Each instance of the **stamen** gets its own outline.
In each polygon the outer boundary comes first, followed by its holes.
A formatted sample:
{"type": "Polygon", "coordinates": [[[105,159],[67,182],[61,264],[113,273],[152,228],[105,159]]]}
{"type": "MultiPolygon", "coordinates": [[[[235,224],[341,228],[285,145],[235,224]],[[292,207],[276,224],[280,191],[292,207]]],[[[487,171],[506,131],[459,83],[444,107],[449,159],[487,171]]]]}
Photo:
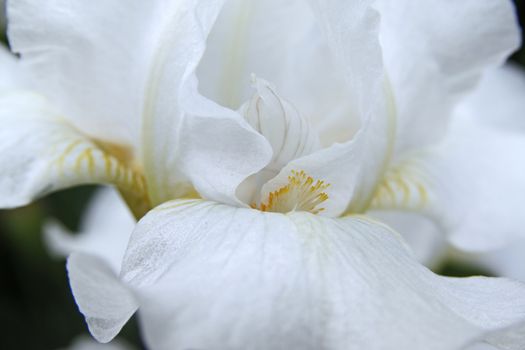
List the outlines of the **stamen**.
{"type": "Polygon", "coordinates": [[[258,206],[254,205],[251,206],[262,211],[273,212],[279,212],[284,213],[294,211],[306,211],[315,214],[322,212],[325,208],[318,208],[318,206],[330,197],[324,191],[331,185],[319,180],[315,180],[303,171],[299,171],[292,170],[291,174],[288,178],[289,183],[277,190],[269,193],[266,203],[262,203],[258,206]]]}

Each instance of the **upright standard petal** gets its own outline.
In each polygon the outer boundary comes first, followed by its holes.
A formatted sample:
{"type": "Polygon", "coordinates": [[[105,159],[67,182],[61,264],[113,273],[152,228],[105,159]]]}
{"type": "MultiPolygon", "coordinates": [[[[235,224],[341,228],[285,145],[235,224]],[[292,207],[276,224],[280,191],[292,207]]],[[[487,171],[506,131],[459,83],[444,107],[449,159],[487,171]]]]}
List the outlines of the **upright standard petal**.
{"type": "Polygon", "coordinates": [[[276,214],[200,201],[173,201],[155,209],[142,219],[132,237],[123,266],[122,277],[137,293],[144,332],[149,346],[156,349],[193,348],[261,349],[390,349],[394,348],[457,349],[480,340],[517,349],[524,344],[521,338],[512,336],[523,335],[525,315],[525,285],[500,279],[479,278],[455,279],[437,276],[417,263],[395,233],[385,226],[362,217],[332,219],[304,213],[276,214]]]}
{"type": "Polygon", "coordinates": [[[226,2],[208,38],[206,50],[197,70],[200,83],[200,89],[204,95],[224,106],[235,109],[251,97],[250,75],[255,74],[272,82],[280,93],[295,104],[318,132],[325,146],[350,139],[359,127],[359,117],[349,96],[349,87],[341,73],[321,27],[308,3],[303,0],[292,0],[284,3],[278,0],[231,0],[226,2]]]}
{"type": "MultiPolygon", "coordinates": [[[[379,24],[379,17],[369,2],[320,1],[310,1],[319,25],[327,39],[335,61],[350,91],[346,98],[353,106],[354,111],[361,124],[361,128],[352,139],[340,144],[336,143],[329,147],[289,163],[276,178],[271,181],[262,189],[266,197],[288,184],[290,175],[294,172],[304,172],[314,179],[330,185],[325,192],[329,197],[324,204],[323,215],[336,216],[346,211],[359,212],[367,206],[377,182],[389,161],[391,151],[393,147],[396,115],[394,107],[391,103],[391,91],[384,76],[378,36],[379,24]]],[[[326,115],[332,113],[328,108],[326,115]]]]}
{"type": "Polygon", "coordinates": [[[162,18],[163,24],[155,50],[155,59],[149,75],[149,86],[144,115],[144,137],[143,142],[145,170],[152,202],[158,204],[181,195],[187,195],[184,181],[190,180],[200,194],[205,197],[237,205],[241,204],[237,199],[235,193],[236,188],[245,178],[263,168],[271,160],[271,148],[264,138],[255,132],[239,114],[227,108],[222,107],[199,94],[195,71],[205,49],[206,38],[222,5],[222,1],[210,0],[203,1],[183,0],[174,3],[172,7],[162,18]]]}
{"type": "Polygon", "coordinates": [[[381,15],[381,42],[384,60],[393,88],[399,115],[398,140],[397,149],[401,151],[437,142],[444,134],[452,108],[465,94],[474,88],[482,72],[488,67],[502,63],[509,54],[520,45],[520,34],[512,1],[486,0],[444,1],[429,0],[417,1],[406,0],[396,1],[380,0],[375,3],[381,15]]]}

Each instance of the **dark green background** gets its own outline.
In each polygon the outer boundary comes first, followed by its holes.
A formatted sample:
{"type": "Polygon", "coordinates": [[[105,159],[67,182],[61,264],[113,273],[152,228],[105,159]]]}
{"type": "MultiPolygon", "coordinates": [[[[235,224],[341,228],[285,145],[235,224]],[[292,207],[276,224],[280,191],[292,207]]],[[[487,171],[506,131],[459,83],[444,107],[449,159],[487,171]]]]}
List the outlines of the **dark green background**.
{"type": "MultiPolygon", "coordinates": [[[[41,238],[41,225],[47,217],[56,217],[71,229],[75,230],[83,209],[93,191],[93,187],[82,187],[59,192],[49,196],[26,207],[9,211],[0,211],[0,350],[19,349],[32,349],[39,350],[54,349],[67,346],[73,338],[82,333],[88,334],[83,319],[77,309],[70,292],[65,271],[64,261],[51,258],[44,247],[41,238]]],[[[457,266],[453,264],[446,264],[438,272],[445,274],[458,276],[487,273],[473,267],[457,266]]],[[[121,335],[133,343],[140,344],[135,320],[126,326],[121,335]]],[[[521,49],[511,59],[525,66],[525,50],[521,49]]],[[[516,0],[522,24],[525,13],[524,1],[516,0]]]]}

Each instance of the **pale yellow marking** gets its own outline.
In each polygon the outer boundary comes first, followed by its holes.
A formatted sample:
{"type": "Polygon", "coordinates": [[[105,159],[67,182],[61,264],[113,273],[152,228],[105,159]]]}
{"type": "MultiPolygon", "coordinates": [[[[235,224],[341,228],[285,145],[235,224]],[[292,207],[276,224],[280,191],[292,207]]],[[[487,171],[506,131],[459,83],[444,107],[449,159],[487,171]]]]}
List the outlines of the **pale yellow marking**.
{"type": "Polygon", "coordinates": [[[417,210],[424,209],[429,203],[428,179],[421,170],[422,170],[418,165],[411,161],[405,161],[388,170],[377,188],[369,209],[410,209],[417,210]]]}
{"type": "Polygon", "coordinates": [[[114,184],[121,193],[134,215],[139,218],[151,209],[146,183],[140,167],[135,164],[133,155],[130,149],[124,146],[98,140],[93,142],[87,139],[77,138],[72,138],[65,146],[56,161],[56,165],[58,169],[58,176],[66,178],[66,181],[88,183],[107,183],[114,184]]]}

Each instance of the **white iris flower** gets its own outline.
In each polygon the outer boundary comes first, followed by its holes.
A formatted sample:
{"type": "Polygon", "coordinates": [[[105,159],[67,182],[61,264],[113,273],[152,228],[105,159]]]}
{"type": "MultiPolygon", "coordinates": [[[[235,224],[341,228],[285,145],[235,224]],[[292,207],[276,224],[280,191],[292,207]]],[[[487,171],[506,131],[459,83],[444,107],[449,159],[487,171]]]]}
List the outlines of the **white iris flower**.
{"type": "Polygon", "coordinates": [[[518,210],[506,204],[525,193],[522,162],[525,137],[495,130],[468,116],[449,122],[455,106],[476,84],[485,69],[500,64],[520,43],[513,7],[509,1],[472,0],[452,1],[249,0],[64,1],[16,0],[8,2],[8,27],[11,49],[22,56],[18,61],[7,53],[2,55],[0,158],[5,170],[0,179],[1,206],[20,206],[52,190],[83,183],[110,183],[116,186],[139,221],[130,238],[120,265],[84,251],[73,253],[67,262],[72,289],[93,335],[102,342],[112,339],[139,306],[145,342],[153,349],[456,349],[481,340],[510,349],[523,348],[525,329],[525,285],[507,280],[483,278],[456,279],[437,276],[419,264],[400,236],[369,213],[395,226],[406,212],[421,214],[449,233],[457,246],[483,249],[514,235],[524,220],[518,210]]]}

